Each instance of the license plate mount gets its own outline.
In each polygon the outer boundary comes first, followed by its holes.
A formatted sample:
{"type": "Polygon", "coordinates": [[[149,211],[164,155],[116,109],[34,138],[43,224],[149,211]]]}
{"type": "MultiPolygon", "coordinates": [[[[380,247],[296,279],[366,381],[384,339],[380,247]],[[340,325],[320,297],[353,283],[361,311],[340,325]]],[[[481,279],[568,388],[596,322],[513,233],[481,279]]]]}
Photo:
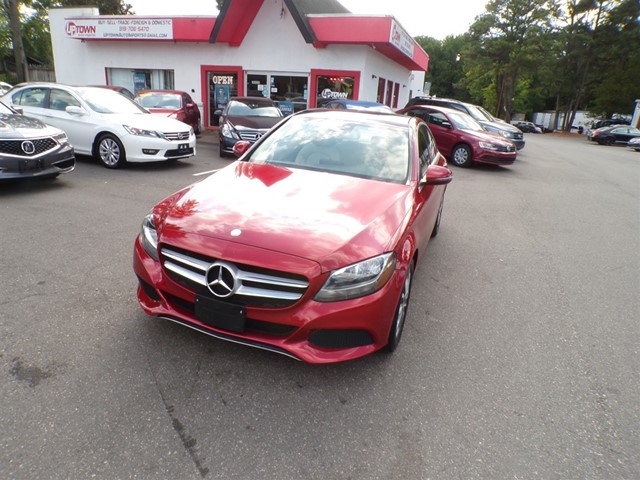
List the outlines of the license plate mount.
{"type": "Polygon", "coordinates": [[[236,305],[223,302],[201,295],[196,295],[195,308],[196,319],[204,323],[213,327],[237,333],[244,333],[246,322],[246,308],[241,305],[236,305]]]}

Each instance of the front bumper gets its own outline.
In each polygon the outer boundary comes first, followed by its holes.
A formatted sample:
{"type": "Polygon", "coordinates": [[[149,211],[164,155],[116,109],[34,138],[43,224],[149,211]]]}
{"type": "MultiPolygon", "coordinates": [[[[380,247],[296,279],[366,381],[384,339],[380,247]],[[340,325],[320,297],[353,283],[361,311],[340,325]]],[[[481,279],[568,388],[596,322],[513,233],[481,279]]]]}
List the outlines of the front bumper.
{"type": "Polygon", "coordinates": [[[69,144],[58,149],[34,158],[0,154],[0,180],[9,180],[29,178],[46,177],[56,176],[60,174],[68,173],[74,170],[76,161],[73,148],[69,144]]]}
{"type": "Polygon", "coordinates": [[[388,336],[402,287],[406,266],[397,266],[391,278],[383,288],[372,294],[355,299],[336,302],[318,302],[312,299],[329,274],[322,274],[310,280],[309,287],[303,297],[291,306],[283,308],[266,308],[246,307],[247,324],[243,332],[235,332],[214,327],[198,320],[195,314],[195,292],[176,282],[164,272],[160,264],[148,256],[137,237],[135,244],[133,266],[139,281],[137,296],[142,309],[149,315],[167,319],[221,339],[278,353],[310,363],[318,364],[339,362],[359,358],[382,348],[387,344],[388,336]]]}
{"type": "Polygon", "coordinates": [[[474,159],[475,162],[480,163],[496,165],[510,165],[514,163],[516,159],[516,156],[515,152],[511,153],[490,151],[482,150],[474,159]]]}
{"type": "Polygon", "coordinates": [[[180,140],[169,140],[155,137],[131,135],[129,134],[121,138],[125,149],[128,162],[154,162],[191,157],[196,154],[196,138],[195,134],[190,134],[188,139],[180,140]]]}

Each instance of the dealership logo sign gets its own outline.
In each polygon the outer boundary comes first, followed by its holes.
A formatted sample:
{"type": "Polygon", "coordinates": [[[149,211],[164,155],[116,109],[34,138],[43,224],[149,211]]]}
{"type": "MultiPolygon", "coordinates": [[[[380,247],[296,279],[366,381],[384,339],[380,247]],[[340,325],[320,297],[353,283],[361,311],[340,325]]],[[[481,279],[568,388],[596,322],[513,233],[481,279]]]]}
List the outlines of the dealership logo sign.
{"type": "Polygon", "coordinates": [[[80,25],[71,21],[66,23],[66,27],[65,29],[67,36],[75,37],[76,36],[95,36],[96,32],[96,25],[80,25]]]}
{"type": "Polygon", "coordinates": [[[173,38],[173,20],[168,18],[114,17],[103,17],[98,18],[66,18],[65,33],[67,37],[81,39],[115,39],[138,40],[169,40],[173,38]]]}
{"type": "Polygon", "coordinates": [[[348,97],[348,93],[346,92],[335,92],[328,88],[325,88],[321,93],[321,97],[325,99],[347,99],[348,97]]]}

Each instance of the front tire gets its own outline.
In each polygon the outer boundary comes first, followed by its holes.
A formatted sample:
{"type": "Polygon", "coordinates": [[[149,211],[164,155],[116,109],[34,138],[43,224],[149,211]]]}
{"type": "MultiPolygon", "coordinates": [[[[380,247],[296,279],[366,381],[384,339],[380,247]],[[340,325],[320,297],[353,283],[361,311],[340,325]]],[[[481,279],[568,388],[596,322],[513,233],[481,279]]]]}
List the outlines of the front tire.
{"type": "Polygon", "coordinates": [[[451,154],[451,161],[457,166],[465,168],[470,166],[473,162],[471,149],[466,145],[462,144],[456,146],[453,150],[451,154]]]}
{"type": "Polygon", "coordinates": [[[414,262],[412,260],[407,269],[407,270],[399,300],[396,308],[395,317],[391,327],[386,348],[387,352],[391,353],[396,350],[401,338],[407,314],[414,270],[414,262]]]}
{"type": "Polygon", "coordinates": [[[105,134],[100,136],[97,142],[96,152],[98,157],[105,167],[112,169],[121,168],[126,162],[126,152],[120,140],[115,136],[111,134],[105,134]]]}

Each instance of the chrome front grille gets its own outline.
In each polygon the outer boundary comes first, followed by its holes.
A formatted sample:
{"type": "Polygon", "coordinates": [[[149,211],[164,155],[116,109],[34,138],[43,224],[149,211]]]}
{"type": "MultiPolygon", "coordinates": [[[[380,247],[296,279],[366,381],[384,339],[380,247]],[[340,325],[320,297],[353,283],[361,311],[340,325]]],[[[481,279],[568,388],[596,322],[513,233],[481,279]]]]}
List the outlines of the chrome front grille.
{"type": "Polygon", "coordinates": [[[174,141],[187,140],[189,139],[189,134],[188,130],[183,132],[165,132],[164,135],[166,139],[174,141]]]}
{"type": "Polygon", "coordinates": [[[0,153],[22,157],[32,157],[37,156],[54,149],[59,145],[52,137],[44,137],[46,138],[11,140],[0,140],[0,153]]]}
{"type": "Polygon", "coordinates": [[[266,130],[239,130],[238,132],[241,139],[242,140],[248,141],[252,143],[255,142],[263,136],[266,132],[266,130]]]}
{"type": "Polygon", "coordinates": [[[209,258],[170,247],[162,247],[161,252],[162,263],[166,272],[172,279],[197,293],[208,295],[221,301],[248,306],[261,307],[281,308],[294,304],[303,296],[308,287],[308,280],[302,276],[209,258]],[[226,296],[224,292],[210,286],[218,278],[213,274],[208,275],[212,266],[223,266],[226,274],[230,275],[225,281],[226,285],[233,286],[233,292],[226,296]]]}

